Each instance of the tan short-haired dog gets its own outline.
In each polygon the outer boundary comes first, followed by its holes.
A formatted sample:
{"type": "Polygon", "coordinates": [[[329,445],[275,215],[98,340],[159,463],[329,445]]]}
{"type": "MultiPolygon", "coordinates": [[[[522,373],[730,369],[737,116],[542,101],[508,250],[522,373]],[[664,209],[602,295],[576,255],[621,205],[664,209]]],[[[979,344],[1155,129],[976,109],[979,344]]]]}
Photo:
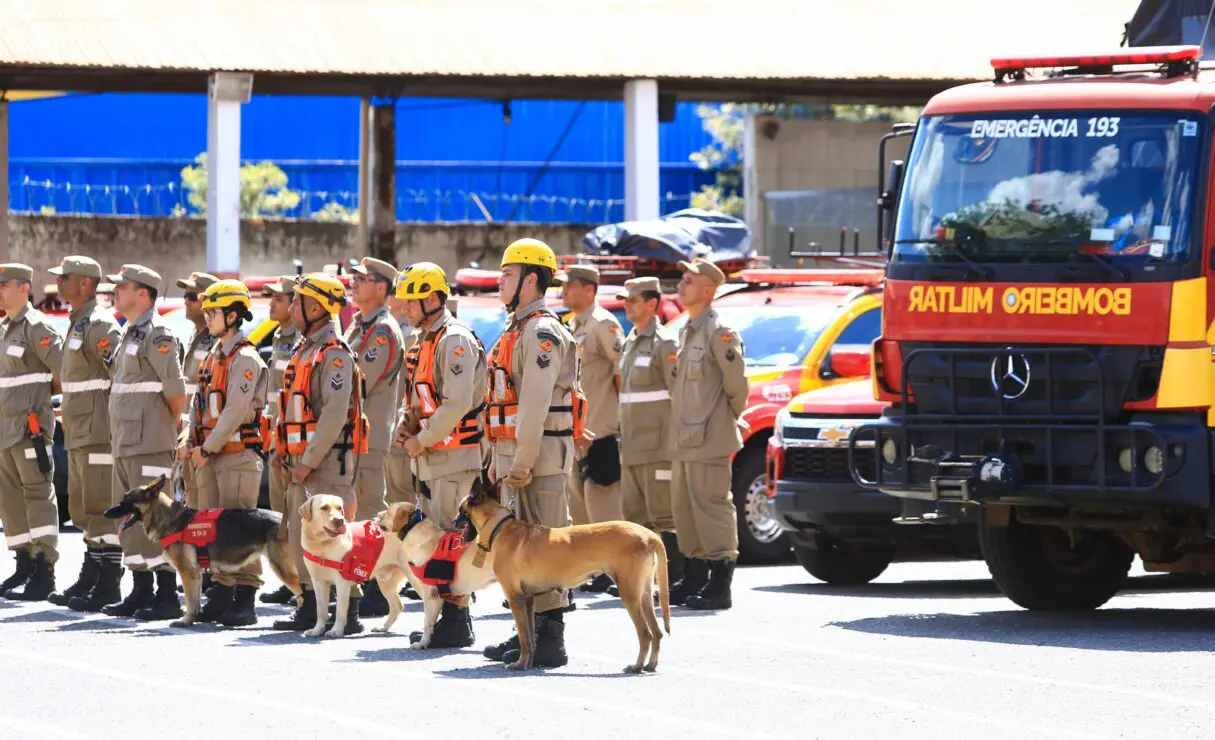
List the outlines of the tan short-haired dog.
{"type": "Polygon", "coordinates": [[[662,637],[655,614],[653,593],[656,573],[665,632],[670,635],[670,607],[665,548],[658,534],[631,522],[618,521],[554,528],[519,521],[496,499],[496,490],[474,485],[472,493],[461,502],[460,510],[477,532],[477,545],[492,555],[494,572],[509,601],[519,637],[520,658],[508,667],[521,670],[532,666],[532,650],[535,643],[533,597],[560,588],[570,588],[594,574],[606,573],[614,580],[637,633],[640,647],[636,662],[625,668],[626,672],[655,671],[662,637]]]}

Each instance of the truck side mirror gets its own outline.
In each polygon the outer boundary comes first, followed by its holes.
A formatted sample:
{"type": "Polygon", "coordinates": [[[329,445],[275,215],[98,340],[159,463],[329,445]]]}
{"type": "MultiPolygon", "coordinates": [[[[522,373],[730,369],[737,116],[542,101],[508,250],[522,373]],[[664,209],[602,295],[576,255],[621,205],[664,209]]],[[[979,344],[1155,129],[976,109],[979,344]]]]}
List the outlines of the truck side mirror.
{"type": "Polygon", "coordinates": [[[905,173],[905,162],[901,160],[892,160],[889,164],[886,178],[887,190],[880,195],[881,207],[887,213],[882,223],[884,232],[880,235],[884,245],[888,245],[894,241],[895,209],[905,173]]]}
{"type": "Polygon", "coordinates": [[[824,379],[845,378],[860,378],[870,376],[871,355],[869,347],[841,346],[831,350],[825,363],[821,375],[824,379]]]}

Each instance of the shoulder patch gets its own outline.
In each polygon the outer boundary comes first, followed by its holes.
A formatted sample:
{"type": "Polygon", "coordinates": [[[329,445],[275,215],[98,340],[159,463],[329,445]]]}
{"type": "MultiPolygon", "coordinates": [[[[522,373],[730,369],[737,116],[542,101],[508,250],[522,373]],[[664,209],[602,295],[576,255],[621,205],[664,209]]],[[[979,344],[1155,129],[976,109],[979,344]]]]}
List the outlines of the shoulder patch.
{"type": "Polygon", "coordinates": [[[551,358],[546,354],[539,354],[536,359],[538,367],[545,369],[549,367],[551,363],[551,358]]]}
{"type": "Polygon", "coordinates": [[[39,341],[40,346],[44,348],[48,347],[51,341],[51,336],[43,336],[39,341]]]}
{"type": "Polygon", "coordinates": [[[459,358],[463,357],[466,352],[463,346],[458,345],[452,350],[452,354],[456,357],[459,358]]]}
{"type": "Polygon", "coordinates": [[[97,349],[103,352],[107,350],[111,343],[108,337],[103,336],[97,341],[96,345],[97,349]]]}
{"type": "Polygon", "coordinates": [[[167,354],[170,350],[172,346],[168,343],[160,343],[157,349],[158,353],[162,355],[167,354]]]}
{"type": "Polygon", "coordinates": [[[677,360],[677,353],[671,351],[667,356],[667,361],[671,364],[675,364],[677,360]]]}
{"type": "Polygon", "coordinates": [[[539,343],[539,348],[541,352],[546,353],[550,352],[553,348],[554,345],[552,340],[546,339],[541,339],[539,343]]]}
{"type": "Polygon", "coordinates": [[[368,348],[364,355],[364,362],[374,362],[378,357],[379,349],[376,345],[368,348]]]}
{"type": "Polygon", "coordinates": [[[252,369],[248,369],[243,373],[245,380],[252,381],[256,375],[255,371],[252,369]]]}
{"type": "Polygon", "coordinates": [[[88,324],[88,318],[83,318],[74,326],[74,330],[78,332],[82,332],[88,324]]]}
{"type": "Polygon", "coordinates": [[[382,332],[376,334],[375,340],[377,344],[381,345],[385,344],[389,341],[389,337],[387,336],[387,332],[382,332]]]}
{"type": "Polygon", "coordinates": [[[345,363],[344,359],[339,357],[334,359],[332,363],[333,368],[337,369],[341,369],[345,363]]]}
{"type": "Polygon", "coordinates": [[[734,338],[732,333],[728,331],[724,331],[720,337],[720,341],[724,344],[728,344],[732,342],[734,338]]]}
{"type": "Polygon", "coordinates": [[[458,376],[463,373],[463,365],[458,363],[451,366],[450,370],[453,375],[458,376]]]}
{"type": "MultiPolygon", "coordinates": [[[[170,333],[167,332],[154,338],[153,342],[158,345],[168,344],[172,344],[176,342],[175,337],[170,333]]],[[[135,338],[143,338],[141,336],[135,338]]]]}
{"type": "Polygon", "coordinates": [[[536,332],[536,338],[542,342],[546,340],[553,344],[559,344],[560,342],[559,337],[546,329],[541,329],[536,332]]]}
{"type": "Polygon", "coordinates": [[[331,377],[329,383],[330,387],[334,390],[340,390],[344,386],[344,382],[343,378],[340,374],[336,374],[331,377]]]}

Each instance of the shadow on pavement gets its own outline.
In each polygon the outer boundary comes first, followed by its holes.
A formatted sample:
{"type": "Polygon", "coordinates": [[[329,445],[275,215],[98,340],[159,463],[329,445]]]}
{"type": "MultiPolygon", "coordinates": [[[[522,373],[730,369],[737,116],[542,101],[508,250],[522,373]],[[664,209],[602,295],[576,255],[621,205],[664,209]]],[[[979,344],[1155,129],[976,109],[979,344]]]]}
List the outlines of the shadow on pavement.
{"type": "Polygon", "coordinates": [[[496,662],[487,660],[485,665],[476,667],[469,667],[435,671],[434,675],[448,678],[461,679],[500,679],[504,677],[523,677],[550,674],[561,677],[618,679],[623,678],[637,680],[638,675],[622,672],[580,673],[568,671],[568,667],[555,669],[541,668],[535,668],[524,671],[509,670],[504,663],[496,662]]]}
{"type": "Polygon", "coordinates": [[[1215,652],[1215,633],[1211,629],[1211,611],[1206,609],[1129,609],[1107,608],[1084,613],[1005,611],[970,614],[907,614],[829,623],[833,627],[864,633],[1019,645],[1061,647],[1089,650],[1150,653],[1215,652]]]}
{"type": "MultiPolygon", "coordinates": [[[[414,649],[407,647],[395,647],[379,650],[357,650],[354,657],[335,661],[348,663],[367,662],[413,662],[438,659],[461,654],[480,655],[480,648],[473,647],[460,649],[456,648],[414,649]]],[[[408,641],[408,635],[390,634],[384,637],[394,637],[408,641]]]]}
{"type": "Polygon", "coordinates": [[[81,620],[84,616],[74,612],[61,610],[57,608],[52,608],[31,612],[26,614],[9,616],[2,619],[3,623],[28,623],[51,622],[75,622],[81,620]]]}
{"type": "Polygon", "coordinates": [[[103,633],[129,629],[137,624],[132,620],[105,617],[101,618],[86,619],[66,624],[62,624],[55,627],[55,631],[68,632],[86,632],[103,633]]]}
{"type": "Polygon", "coordinates": [[[751,590],[763,592],[804,594],[818,596],[827,596],[922,599],[931,598],[965,598],[1003,596],[991,579],[968,579],[964,580],[923,580],[892,583],[873,583],[861,585],[834,585],[820,582],[755,587],[751,590]]]}

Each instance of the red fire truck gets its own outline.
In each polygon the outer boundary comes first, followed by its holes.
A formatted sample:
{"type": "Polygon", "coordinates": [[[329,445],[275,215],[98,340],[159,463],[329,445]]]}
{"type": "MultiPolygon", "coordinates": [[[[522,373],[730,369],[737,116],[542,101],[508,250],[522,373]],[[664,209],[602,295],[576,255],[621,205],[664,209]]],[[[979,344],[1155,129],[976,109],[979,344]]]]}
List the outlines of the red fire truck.
{"type": "Polygon", "coordinates": [[[892,404],[879,422],[856,428],[850,439],[851,474],[863,485],[900,497],[979,509],[983,555],[996,582],[1010,599],[1029,610],[1088,610],[1102,605],[1122,587],[1136,553],[1148,571],[1198,572],[1215,570],[1215,509],[1212,505],[1212,320],[1215,316],[1215,211],[1211,211],[1215,81],[1196,46],[1125,49],[1105,54],[992,60],[994,81],[953,88],[930,99],[917,126],[890,135],[913,135],[906,165],[890,163],[878,231],[889,248],[882,335],[873,345],[875,396],[892,404]]]}

